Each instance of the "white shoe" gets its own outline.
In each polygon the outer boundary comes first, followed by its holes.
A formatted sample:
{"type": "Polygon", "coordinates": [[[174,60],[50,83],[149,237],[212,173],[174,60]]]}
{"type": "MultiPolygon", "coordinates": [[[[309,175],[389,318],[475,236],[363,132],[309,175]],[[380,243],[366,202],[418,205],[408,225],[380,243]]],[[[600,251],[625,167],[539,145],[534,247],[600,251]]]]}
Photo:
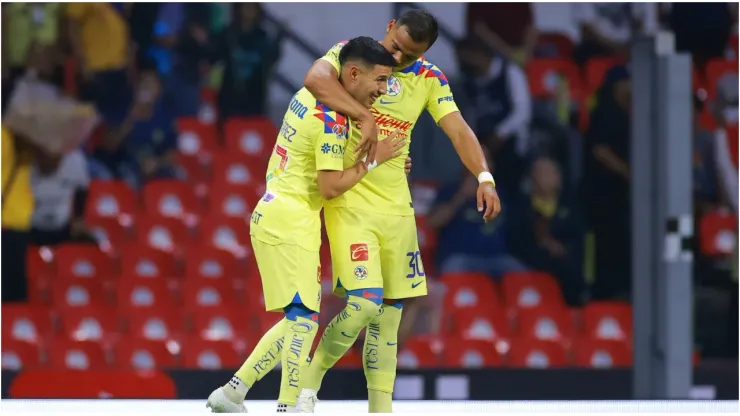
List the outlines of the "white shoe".
{"type": "Polygon", "coordinates": [[[317,391],[310,389],[303,388],[297,400],[296,410],[300,413],[314,413],[315,406],[318,401],[317,396],[317,391]]]}
{"type": "Polygon", "coordinates": [[[223,392],[224,387],[219,387],[209,395],[206,407],[210,409],[212,413],[248,413],[244,403],[237,403],[228,398],[224,391],[223,392]]]}

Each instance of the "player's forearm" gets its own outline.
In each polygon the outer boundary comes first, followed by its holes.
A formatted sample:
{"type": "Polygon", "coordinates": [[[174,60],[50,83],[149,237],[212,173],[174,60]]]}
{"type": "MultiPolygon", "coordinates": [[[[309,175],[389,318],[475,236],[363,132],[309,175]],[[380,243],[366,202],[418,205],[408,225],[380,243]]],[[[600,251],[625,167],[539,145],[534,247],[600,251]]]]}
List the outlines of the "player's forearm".
{"type": "Polygon", "coordinates": [[[477,177],[484,172],[490,172],[485,156],[478,140],[472,130],[464,120],[459,112],[448,115],[442,118],[439,123],[440,126],[450,139],[456,151],[464,165],[473,175],[477,177]]]}
{"type": "Polygon", "coordinates": [[[355,120],[365,120],[373,117],[366,107],[357,101],[343,88],[338,79],[338,75],[333,67],[327,62],[318,61],[312,67],[307,74],[304,80],[304,85],[318,101],[335,111],[346,115],[355,120]]]}
{"type": "Polygon", "coordinates": [[[329,200],[342,195],[362,180],[368,171],[364,163],[358,162],[357,164],[343,171],[323,172],[319,172],[319,190],[323,198],[329,200]]]}

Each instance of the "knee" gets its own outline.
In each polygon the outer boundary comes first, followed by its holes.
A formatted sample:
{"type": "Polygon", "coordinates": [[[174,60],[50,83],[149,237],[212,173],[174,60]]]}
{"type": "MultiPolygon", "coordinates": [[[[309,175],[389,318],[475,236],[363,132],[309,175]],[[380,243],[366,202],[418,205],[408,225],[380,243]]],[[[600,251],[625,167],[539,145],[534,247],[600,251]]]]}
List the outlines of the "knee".
{"type": "Polygon", "coordinates": [[[369,322],[381,313],[381,306],[382,300],[369,299],[352,295],[348,295],[347,304],[345,308],[346,317],[353,317],[362,327],[366,326],[369,322]]]}
{"type": "Polygon", "coordinates": [[[318,323],[318,318],[319,314],[305,306],[303,303],[293,303],[284,308],[285,317],[289,320],[296,321],[299,317],[306,319],[311,320],[318,323]]]}

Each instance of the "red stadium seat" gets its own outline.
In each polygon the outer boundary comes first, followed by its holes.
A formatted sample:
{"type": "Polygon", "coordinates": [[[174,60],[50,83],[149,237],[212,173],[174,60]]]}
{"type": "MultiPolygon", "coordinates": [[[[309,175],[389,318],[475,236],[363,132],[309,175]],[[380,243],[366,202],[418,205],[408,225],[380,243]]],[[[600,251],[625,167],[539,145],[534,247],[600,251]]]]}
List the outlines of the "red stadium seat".
{"type": "Polygon", "coordinates": [[[151,310],[133,310],[127,313],[128,327],[128,332],[136,338],[163,342],[173,338],[183,332],[183,318],[178,311],[162,307],[151,310]]]}
{"type": "Polygon", "coordinates": [[[200,308],[209,307],[218,308],[226,306],[239,305],[240,300],[235,291],[232,280],[222,279],[211,279],[207,280],[195,279],[185,281],[183,288],[183,297],[185,306],[191,308],[200,308]]]}
{"type": "Polygon", "coordinates": [[[118,296],[118,306],[123,312],[135,309],[143,309],[154,310],[164,308],[173,308],[175,304],[172,294],[167,282],[163,280],[153,279],[133,279],[129,280],[124,280],[119,283],[118,296]]]}
{"type": "Polygon", "coordinates": [[[67,310],[73,308],[83,308],[95,305],[102,305],[111,301],[110,293],[106,290],[109,285],[98,279],[79,279],[69,278],[65,279],[59,278],[52,282],[52,296],[54,306],[58,309],[67,310]]]}
{"type": "Polygon", "coordinates": [[[195,368],[212,370],[224,368],[236,368],[242,364],[242,360],[235,347],[234,343],[230,341],[214,341],[202,340],[198,337],[192,337],[183,343],[183,351],[184,365],[189,368],[195,368]]]}
{"type": "Polygon", "coordinates": [[[57,246],[56,250],[56,272],[57,278],[96,279],[108,279],[113,277],[113,269],[112,261],[108,255],[100,250],[97,245],[89,244],[82,244],[68,243],[57,246]]]}
{"type": "Polygon", "coordinates": [[[442,348],[441,341],[436,339],[420,336],[410,338],[404,342],[398,353],[398,368],[407,369],[434,368],[439,366],[439,360],[438,353],[442,348]]]}
{"type": "Polygon", "coordinates": [[[199,230],[200,241],[222,250],[230,252],[238,257],[244,257],[251,253],[248,249],[250,242],[248,218],[240,218],[208,217],[203,219],[200,225],[199,230]]]}
{"type": "Polygon", "coordinates": [[[217,216],[239,218],[249,218],[251,214],[254,202],[259,197],[251,187],[240,185],[221,184],[214,186],[211,190],[209,211],[210,215],[217,216]]]}
{"type": "Polygon", "coordinates": [[[137,210],[137,200],[134,191],[124,181],[92,181],[89,188],[88,198],[86,204],[85,217],[117,217],[120,215],[133,215],[137,210]]]}
{"type": "Polygon", "coordinates": [[[561,343],[546,340],[526,338],[513,339],[508,353],[508,364],[513,367],[541,368],[564,367],[568,365],[568,358],[566,350],[561,343]]]}
{"type": "Polygon", "coordinates": [[[191,240],[188,228],[181,220],[174,218],[147,216],[138,217],[136,227],[138,242],[141,245],[168,252],[177,252],[179,246],[191,240]]]}
{"type": "Polygon", "coordinates": [[[539,98],[547,98],[552,97],[556,94],[560,80],[563,79],[567,80],[569,88],[573,97],[579,95],[581,86],[578,67],[568,59],[533,59],[527,63],[526,70],[532,95],[539,98]]]}
{"type": "MultiPolygon", "coordinates": [[[[426,217],[421,215],[416,215],[416,222],[419,247],[423,254],[430,254],[434,253],[437,245],[437,235],[436,231],[428,225],[426,217]]],[[[426,269],[430,264],[434,262],[432,257],[423,257],[423,259],[428,259],[424,265],[426,269]]]]}
{"type": "Polygon", "coordinates": [[[115,313],[110,307],[98,306],[87,306],[78,308],[70,309],[61,314],[61,320],[63,333],[70,339],[78,341],[94,341],[98,342],[106,340],[110,336],[118,332],[119,329],[115,313]]]}
{"type": "Polygon", "coordinates": [[[585,367],[601,368],[624,367],[632,366],[632,354],[628,345],[625,341],[609,340],[604,340],[583,338],[574,343],[574,357],[575,365],[585,367]]]}
{"type": "Polygon", "coordinates": [[[535,308],[564,308],[564,300],[559,286],[556,280],[551,276],[546,273],[540,272],[511,272],[503,276],[502,285],[504,301],[508,311],[511,313],[522,309],[535,308]]]}
{"type": "Polygon", "coordinates": [[[6,340],[13,340],[34,343],[42,342],[44,338],[52,333],[52,326],[51,317],[48,309],[42,306],[35,306],[22,304],[8,303],[4,302],[1,307],[2,333],[2,339],[3,345],[6,340]]]}
{"type": "Polygon", "coordinates": [[[218,137],[218,133],[215,125],[211,124],[204,124],[194,117],[182,117],[177,120],[178,140],[178,149],[181,154],[190,155],[194,155],[205,152],[213,153],[217,151],[221,148],[218,137]]]}
{"type": "Polygon", "coordinates": [[[606,73],[613,67],[620,63],[619,59],[615,57],[598,57],[590,59],[586,64],[585,69],[585,86],[587,93],[589,96],[595,93],[604,81],[606,73]]]}
{"type": "Polygon", "coordinates": [[[53,341],[48,350],[50,359],[50,366],[55,369],[78,370],[84,370],[84,371],[105,369],[109,366],[105,353],[102,347],[99,343],[91,341],[77,341],[58,338],[53,341]]]}
{"type": "Polygon", "coordinates": [[[716,97],[717,91],[717,83],[722,77],[730,75],[738,76],[738,61],[731,61],[723,59],[716,59],[711,61],[707,64],[705,72],[706,76],[706,84],[708,99],[709,101],[713,101],[716,97]]]}
{"type": "Polygon", "coordinates": [[[45,247],[29,246],[26,252],[26,267],[28,280],[29,298],[32,303],[49,303],[50,299],[50,282],[55,273],[54,250],[49,247],[45,247]]]}
{"type": "Polygon", "coordinates": [[[737,239],[738,221],[736,216],[728,212],[713,212],[704,215],[700,220],[699,229],[700,247],[703,254],[710,257],[715,257],[728,256],[732,254],[737,243],[737,239]]]}
{"type": "Polygon", "coordinates": [[[240,317],[244,312],[244,307],[237,310],[229,307],[224,307],[220,308],[196,308],[192,309],[192,331],[202,339],[207,340],[234,340],[238,335],[250,332],[248,326],[248,322],[244,319],[240,317]]]}
{"type": "Polygon", "coordinates": [[[250,162],[250,165],[262,171],[266,169],[267,165],[267,161],[277,137],[278,131],[270,118],[260,116],[247,118],[228,118],[224,124],[225,144],[226,149],[229,153],[238,154],[250,162]]]}
{"type": "Polygon", "coordinates": [[[133,245],[123,248],[121,255],[121,273],[124,278],[129,278],[133,277],[142,278],[168,278],[174,276],[175,272],[175,267],[174,260],[169,253],[154,249],[150,247],[139,245],[133,245]]]}
{"type": "Polygon", "coordinates": [[[443,352],[443,363],[445,367],[452,368],[467,368],[471,369],[492,367],[502,365],[502,359],[493,342],[482,340],[465,340],[458,338],[450,338],[445,340],[445,346],[443,352]]]}
{"type": "Polygon", "coordinates": [[[503,309],[489,313],[481,313],[481,311],[474,309],[458,309],[450,316],[452,325],[448,333],[455,336],[462,337],[466,339],[477,339],[491,341],[506,339],[510,336],[510,329],[505,315],[503,309]]]}
{"type": "Polygon", "coordinates": [[[185,172],[187,176],[187,183],[194,184],[208,183],[211,179],[213,160],[213,155],[208,153],[191,155],[181,154],[177,154],[177,163],[185,172]]]}
{"type": "Polygon", "coordinates": [[[575,333],[572,317],[568,309],[554,308],[547,309],[523,309],[519,310],[517,318],[518,322],[518,331],[522,336],[533,339],[563,342],[569,340],[575,333]]]}
{"type": "Polygon", "coordinates": [[[176,362],[174,354],[168,348],[168,342],[135,338],[124,338],[116,344],[114,352],[114,366],[120,370],[149,370],[167,368],[175,366],[176,362]]]}
{"type": "Polygon", "coordinates": [[[449,273],[441,276],[440,281],[445,285],[446,289],[444,300],[444,309],[450,313],[457,309],[475,309],[482,313],[497,311],[501,310],[500,306],[499,297],[492,279],[487,275],[482,273],[468,272],[461,273],[449,273]]]}
{"type": "Polygon", "coordinates": [[[37,344],[11,339],[7,339],[3,336],[2,345],[2,370],[10,370],[15,371],[33,369],[41,366],[41,351],[37,344]]]}
{"type": "Polygon", "coordinates": [[[194,190],[191,185],[183,181],[160,179],[148,183],[144,186],[143,195],[144,209],[150,214],[155,213],[158,215],[166,217],[183,218],[200,212],[200,206],[194,190]]]}
{"type": "Polygon", "coordinates": [[[238,261],[234,256],[229,253],[212,246],[194,246],[189,249],[187,253],[185,267],[185,275],[187,280],[196,279],[216,280],[223,279],[230,279],[243,276],[244,272],[240,266],[238,261]]]}
{"type": "Polygon", "coordinates": [[[258,166],[251,165],[245,160],[243,155],[232,153],[222,153],[217,156],[214,165],[214,170],[212,180],[212,185],[227,184],[241,186],[250,186],[253,188],[258,186],[264,184],[265,169],[258,166]]]}
{"type": "Polygon", "coordinates": [[[96,238],[101,242],[107,242],[114,247],[131,242],[133,239],[132,218],[126,215],[117,217],[107,217],[91,216],[85,218],[85,223],[96,238]]]}
{"type": "Polygon", "coordinates": [[[602,302],[590,302],[584,309],[583,314],[585,335],[594,339],[617,340],[630,340],[632,332],[632,313],[631,306],[625,302],[614,302],[604,301],[602,302]]]}
{"type": "Polygon", "coordinates": [[[362,353],[357,349],[359,348],[352,347],[338,360],[334,367],[340,369],[361,369],[363,366],[363,358],[362,353]]]}

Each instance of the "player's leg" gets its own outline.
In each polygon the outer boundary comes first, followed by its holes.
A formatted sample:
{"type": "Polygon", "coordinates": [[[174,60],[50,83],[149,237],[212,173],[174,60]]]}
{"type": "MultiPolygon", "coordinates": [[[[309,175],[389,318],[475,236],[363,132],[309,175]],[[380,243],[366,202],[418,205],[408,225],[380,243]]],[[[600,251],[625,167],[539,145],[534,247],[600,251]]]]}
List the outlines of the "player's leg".
{"type": "Polygon", "coordinates": [[[418,247],[415,219],[410,217],[388,217],[384,223],[384,231],[381,235],[381,248],[380,257],[383,270],[385,300],[382,306],[382,312],[369,323],[365,341],[363,366],[366,377],[368,390],[368,404],[370,413],[392,413],[392,396],[396,374],[398,346],[397,347],[398,331],[401,323],[403,299],[426,295],[426,278],[418,247]]]}
{"type": "Polygon", "coordinates": [[[353,211],[342,209],[327,209],[325,213],[325,221],[331,246],[335,291],[348,297],[346,307],[330,322],[326,329],[312,359],[301,396],[308,402],[302,407],[299,399],[299,409],[305,412],[312,411],[312,402],[321,386],[324,375],[349,349],[353,345],[362,329],[379,313],[383,295],[379,253],[379,247],[368,221],[361,221],[353,211]]]}

